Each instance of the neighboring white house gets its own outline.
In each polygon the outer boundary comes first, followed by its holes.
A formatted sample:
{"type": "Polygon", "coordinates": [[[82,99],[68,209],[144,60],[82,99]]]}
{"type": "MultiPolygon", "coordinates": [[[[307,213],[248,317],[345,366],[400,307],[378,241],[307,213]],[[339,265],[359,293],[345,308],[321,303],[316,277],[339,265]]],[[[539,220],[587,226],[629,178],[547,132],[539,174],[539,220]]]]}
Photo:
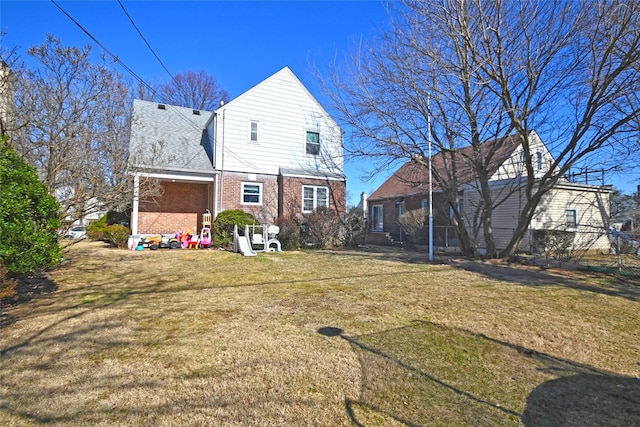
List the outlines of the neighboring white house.
{"type": "MultiPolygon", "coordinates": [[[[532,238],[535,231],[575,231],[573,249],[608,250],[610,245],[608,237],[609,221],[609,201],[612,187],[581,184],[562,179],[541,199],[530,225],[530,231],[521,242],[521,249],[529,251],[532,247],[532,238]]],[[[524,190],[526,172],[523,149],[516,138],[508,137],[503,139],[485,142],[482,149],[488,151],[493,149],[490,145],[499,143],[488,166],[489,184],[493,200],[501,202],[493,208],[492,226],[497,248],[504,248],[510,240],[518,222],[518,217],[526,200],[524,190]]],[[[371,208],[372,230],[370,241],[386,242],[390,239],[402,239],[402,230],[397,219],[405,212],[416,209],[424,209],[428,200],[427,169],[408,161],[369,197],[368,203],[371,208]]],[[[461,164],[458,170],[458,183],[462,184],[459,199],[459,207],[464,223],[470,226],[482,205],[477,182],[471,169],[461,164]]],[[[455,242],[449,209],[440,189],[435,185],[434,192],[435,231],[433,236],[437,246],[446,246],[455,242]]],[[[536,133],[532,132],[529,137],[529,149],[534,176],[539,178],[549,171],[554,162],[552,155],[536,133]]],[[[433,168],[440,168],[441,175],[446,176],[441,153],[433,156],[433,168]]],[[[484,242],[483,233],[479,232],[477,239],[479,250],[483,249],[484,242]]],[[[471,147],[464,147],[460,151],[469,151],[471,147]]]]}
{"type": "Polygon", "coordinates": [[[346,202],[346,180],[343,170],[342,130],[289,68],[286,67],[213,112],[202,111],[136,100],[130,141],[131,165],[136,172],[136,196],[134,200],[131,225],[133,234],[174,232],[183,228],[198,229],[201,225],[200,215],[207,209],[215,215],[226,209],[241,209],[251,213],[263,222],[273,222],[278,217],[298,217],[319,207],[326,207],[343,213],[346,202]],[[163,187],[162,197],[144,201],[144,193],[139,192],[140,179],[146,177],[158,179],[163,187]]]}

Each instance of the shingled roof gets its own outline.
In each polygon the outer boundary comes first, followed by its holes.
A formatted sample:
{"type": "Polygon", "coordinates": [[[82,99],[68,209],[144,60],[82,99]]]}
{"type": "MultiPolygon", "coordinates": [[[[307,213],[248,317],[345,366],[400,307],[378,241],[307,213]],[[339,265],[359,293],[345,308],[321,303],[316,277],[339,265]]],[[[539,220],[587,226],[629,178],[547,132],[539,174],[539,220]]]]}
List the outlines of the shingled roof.
{"type": "Polygon", "coordinates": [[[149,171],[175,172],[189,174],[209,174],[214,173],[212,144],[206,131],[207,124],[213,116],[212,112],[174,106],[139,100],[134,100],[133,115],[130,140],[130,162],[133,167],[149,171]]]}
{"type": "MultiPolygon", "coordinates": [[[[429,172],[427,167],[416,161],[412,160],[406,162],[377,189],[369,196],[368,200],[377,200],[412,196],[429,193],[429,172]]],[[[516,134],[504,138],[488,141],[480,145],[480,155],[486,158],[488,154],[493,153],[487,168],[488,176],[492,176],[498,169],[512,154],[519,145],[519,138],[516,134]]],[[[466,184],[472,182],[477,178],[471,163],[473,156],[473,146],[468,146],[457,150],[457,178],[458,184],[466,184]]],[[[447,176],[445,158],[441,152],[432,157],[432,169],[442,176],[447,176]]],[[[440,191],[439,187],[434,180],[433,185],[434,191],[440,191]]],[[[446,159],[448,164],[451,158],[449,154],[446,159]]]]}

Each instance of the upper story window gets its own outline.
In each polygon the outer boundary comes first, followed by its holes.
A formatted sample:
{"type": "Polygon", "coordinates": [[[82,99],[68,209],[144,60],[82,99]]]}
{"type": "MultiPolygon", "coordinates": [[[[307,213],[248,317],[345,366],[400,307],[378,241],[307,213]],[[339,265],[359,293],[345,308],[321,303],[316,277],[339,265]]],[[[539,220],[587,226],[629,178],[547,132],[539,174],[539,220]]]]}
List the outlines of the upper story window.
{"type": "Polygon", "coordinates": [[[262,203],[262,183],[242,183],[242,204],[261,205],[262,203]]]}
{"type": "Polygon", "coordinates": [[[306,131],[306,154],[314,155],[318,155],[320,152],[320,140],[318,132],[306,131]]]}
{"type": "Polygon", "coordinates": [[[543,157],[542,152],[537,152],[536,155],[536,162],[537,168],[538,170],[542,170],[543,166],[543,157]]]}
{"type": "Polygon", "coordinates": [[[259,140],[259,122],[257,121],[250,121],[249,130],[249,141],[252,142],[257,143],[259,140]]]}
{"type": "Polygon", "coordinates": [[[329,191],[327,187],[317,186],[303,186],[303,192],[302,211],[306,213],[311,212],[320,207],[329,207],[329,199],[328,197],[329,191]]]}

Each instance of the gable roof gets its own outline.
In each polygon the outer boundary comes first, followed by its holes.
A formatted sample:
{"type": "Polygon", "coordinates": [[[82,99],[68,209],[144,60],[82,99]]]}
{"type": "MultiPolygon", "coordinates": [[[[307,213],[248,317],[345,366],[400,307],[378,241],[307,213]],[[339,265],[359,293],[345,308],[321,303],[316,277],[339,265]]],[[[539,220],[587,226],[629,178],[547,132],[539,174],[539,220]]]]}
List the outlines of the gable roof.
{"type": "MultiPolygon", "coordinates": [[[[415,161],[411,160],[405,163],[369,196],[368,200],[375,200],[419,195],[429,193],[429,172],[427,167],[415,161]]],[[[517,134],[505,137],[485,142],[479,146],[481,157],[486,158],[489,153],[493,152],[487,168],[488,177],[491,177],[498,169],[513,153],[520,146],[517,134]]],[[[474,169],[470,161],[473,157],[473,146],[466,146],[456,151],[458,161],[457,165],[457,180],[459,184],[466,184],[475,180],[476,176],[474,169]]],[[[432,157],[432,170],[443,176],[447,176],[447,167],[451,157],[440,152],[432,157]]],[[[433,183],[433,191],[441,191],[434,178],[433,183]]]]}
{"type": "Polygon", "coordinates": [[[216,112],[220,111],[238,102],[248,95],[252,92],[259,91],[263,86],[271,84],[272,81],[279,78],[284,78],[293,82],[299,86],[322,112],[327,117],[337,126],[337,124],[323,106],[308,89],[289,67],[287,65],[281,69],[244,92],[230,101],[221,106],[216,112]]]}
{"type": "Polygon", "coordinates": [[[206,130],[208,123],[214,113],[205,111],[140,100],[134,100],[133,113],[130,141],[130,163],[133,167],[150,171],[171,171],[181,173],[205,173],[210,174],[215,171],[212,162],[212,144],[206,130]]]}

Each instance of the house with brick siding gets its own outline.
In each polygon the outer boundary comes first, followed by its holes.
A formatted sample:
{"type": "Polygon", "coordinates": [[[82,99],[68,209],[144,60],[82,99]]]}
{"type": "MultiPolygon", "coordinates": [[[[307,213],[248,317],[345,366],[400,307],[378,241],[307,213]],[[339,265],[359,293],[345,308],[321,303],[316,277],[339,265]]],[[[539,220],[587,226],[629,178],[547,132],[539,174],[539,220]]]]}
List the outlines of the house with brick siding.
{"type": "MultiPolygon", "coordinates": [[[[568,179],[562,179],[544,195],[531,222],[530,231],[521,242],[520,250],[531,251],[536,232],[550,230],[575,231],[573,248],[608,251],[610,245],[608,237],[610,186],[572,182],[568,179]]],[[[409,211],[420,210],[426,214],[429,208],[429,176],[427,167],[409,160],[404,164],[367,198],[367,204],[371,227],[367,240],[371,244],[392,244],[414,240],[403,229],[399,218],[409,211]]],[[[522,146],[515,135],[483,143],[479,149],[484,157],[488,158],[487,171],[492,199],[501,201],[493,210],[492,225],[498,249],[504,248],[510,240],[517,223],[521,207],[525,201],[524,184],[526,171],[522,146]]],[[[470,226],[481,205],[478,184],[473,170],[467,162],[459,161],[456,175],[460,190],[458,197],[458,208],[470,234],[474,233],[470,226]]],[[[457,238],[454,232],[452,210],[442,191],[434,181],[433,190],[434,246],[439,249],[456,250],[457,238]]],[[[529,141],[533,170],[536,178],[541,177],[553,166],[554,159],[544,143],[535,132],[530,132],[529,141]]],[[[432,169],[442,176],[448,176],[446,160],[441,152],[432,157],[432,169]]],[[[473,158],[472,147],[468,146],[458,150],[458,159],[473,158]]],[[[417,240],[417,244],[426,244],[429,231],[425,228],[417,240]]],[[[484,243],[481,231],[478,236],[479,250],[484,243]]]]}
{"type": "Polygon", "coordinates": [[[278,217],[299,218],[321,206],[343,213],[346,206],[346,178],[343,171],[342,130],[322,106],[289,68],[285,67],[231,101],[210,112],[139,100],[135,99],[130,140],[130,165],[134,173],[134,195],[131,218],[132,234],[174,233],[180,229],[199,230],[202,226],[202,214],[208,210],[214,217],[223,210],[240,209],[251,213],[262,223],[272,224],[278,217]],[[158,191],[145,191],[152,181],[158,191]]]}

